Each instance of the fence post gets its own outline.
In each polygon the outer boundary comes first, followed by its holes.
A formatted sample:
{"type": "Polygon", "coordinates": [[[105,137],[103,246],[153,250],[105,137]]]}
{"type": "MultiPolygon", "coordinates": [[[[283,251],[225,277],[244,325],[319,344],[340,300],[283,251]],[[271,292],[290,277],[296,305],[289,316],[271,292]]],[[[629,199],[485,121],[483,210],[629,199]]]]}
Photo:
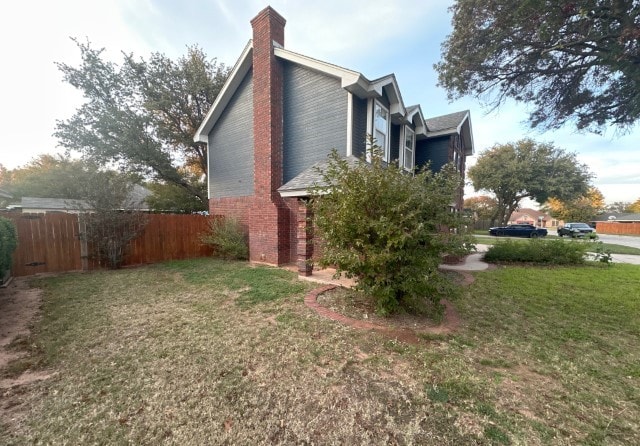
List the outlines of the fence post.
{"type": "Polygon", "coordinates": [[[88,249],[86,231],[86,222],[83,214],[77,213],[78,221],[80,248],[81,267],[82,271],[89,271],[88,254],[88,249]]]}

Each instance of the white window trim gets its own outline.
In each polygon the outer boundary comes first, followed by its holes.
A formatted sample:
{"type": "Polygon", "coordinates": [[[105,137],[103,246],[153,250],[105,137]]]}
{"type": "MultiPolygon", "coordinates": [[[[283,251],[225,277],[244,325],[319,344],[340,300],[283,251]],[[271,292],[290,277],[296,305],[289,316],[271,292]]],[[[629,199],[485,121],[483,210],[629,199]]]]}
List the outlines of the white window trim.
{"type": "MultiPolygon", "coordinates": [[[[390,155],[390,148],[391,126],[391,116],[389,108],[388,108],[378,100],[374,100],[372,103],[372,118],[371,123],[372,135],[375,139],[375,106],[377,105],[381,108],[387,112],[387,124],[385,144],[382,148],[384,153],[383,154],[383,160],[388,163],[390,155]]],[[[376,140],[378,146],[380,142],[376,140]]]]}
{"type": "Polygon", "coordinates": [[[415,168],[415,159],[416,137],[416,132],[407,125],[403,125],[403,131],[401,135],[400,147],[401,149],[400,158],[401,168],[407,171],[413,172],[415,168]],[[412,141],[411,155],[412,159],[411,160],[410,168],[405,167],[405,151],[406,135],[407,131],[411,132],[413,136],[412,141]]]}
{"type": "Polygon", "coordinates": [[[353,153],[353,95],[351,92],[347,92],[347,131],[346,154],[347,156],[351,156],[353,153]]]}

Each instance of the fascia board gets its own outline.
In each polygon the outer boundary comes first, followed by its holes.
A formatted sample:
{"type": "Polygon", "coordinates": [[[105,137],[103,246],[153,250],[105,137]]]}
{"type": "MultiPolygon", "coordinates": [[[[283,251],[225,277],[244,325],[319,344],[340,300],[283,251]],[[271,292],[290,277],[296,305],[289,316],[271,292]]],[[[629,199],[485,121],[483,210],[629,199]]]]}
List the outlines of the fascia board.
{"type": "Polygon", "coordinates": [[[231,72],[228,78],[206,116],[202,123],[194,135],[194,141],[208,143],[208,135],[228,104],[232,97],[251,67],[253,62],[252,58],[253,44],[252,40],[249,40],[242,53],[231,72]]]}
{"type": "Polygon", "coordinates": [[[350,70],[297,53],[278,47],[274,48],[274,55],[282,59],[298,64],[327,75],[340,79],[342,88],[348,89],[353,86],[362,84],[365,80],[361,73],[350,70]]]}

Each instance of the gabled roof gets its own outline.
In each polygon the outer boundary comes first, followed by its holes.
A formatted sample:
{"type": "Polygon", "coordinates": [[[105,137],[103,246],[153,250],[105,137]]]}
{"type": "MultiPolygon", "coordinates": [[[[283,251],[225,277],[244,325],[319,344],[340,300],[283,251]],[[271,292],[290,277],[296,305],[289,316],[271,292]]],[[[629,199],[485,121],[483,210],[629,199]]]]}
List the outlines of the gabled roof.
{"type": "MultiPolygon", "coordinates": [[[[301,65],[313,70],[335,78],[340,79],[342,88],[361,98],[368,98],[381,97],[385,92],[391,103],[390,111],[392,119],[399,123],[413,120],[416,125],[417,134],[426,135],[427,127],[424,123],[424,119],[421,109],[417,115],[413,114],[407,119],[407,113],[395,75],[391,74],[371,81],[359,72],[351,70],[291,51],[276,45],[274,49],[274,56],[301,65]]],[[[253,41],[249,40],[223,87],[196,133],[193,141],[200,142],[208,142],[208,135],[221,115],[242,81],[252,67],[253,41]]]]}
{"type": "Polygon", "coordinates": [[[427,138],[436,137],[454,134],[459,134],[463,140],[464,145],[466,149],[465,155],[474,155],[473,138],[471,127],[470,114],[469,110],[458,112],[431,118],[425,120],[427,128],[427,138]]]}

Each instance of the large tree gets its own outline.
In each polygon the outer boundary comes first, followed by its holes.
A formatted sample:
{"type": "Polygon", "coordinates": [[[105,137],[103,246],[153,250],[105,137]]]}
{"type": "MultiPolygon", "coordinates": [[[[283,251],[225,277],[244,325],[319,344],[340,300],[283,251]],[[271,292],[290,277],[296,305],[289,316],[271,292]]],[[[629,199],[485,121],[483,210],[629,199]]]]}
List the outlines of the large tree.
{"type": "Polygon", "coordinates": [[[484,152],[479,156],[475,165],[470,168],[468,174],[476,191],[481,190],[493,192],[498,202],[495,212],[491,219],[491,223],[506,224],[508,218],[517,208],[522,199],[529,198],[541,203],[546,202],[551,196],[563,200],[571,200],[586,193],[592,176],[587,166],[578,162],[575,155],[558,148],[549,143],[537,143],[530,139],[524,139],[513,143],[499,144],[484,152]]]}
{"type": "Polygon", "coordinates": [[[14,202],[24,196],[47,198],[80,199],[84,197],[85,191],[84,186],[95,178],[99,171],[98,166],[93,163],[82,160],[73,159],[67,156],[59,155],[41,154],[22,167],[7,171],[0,177],[0,187],[12,194],[14,202]]]}
{"type": "Polygon", "coordinates": [[[181,187],[204,203],[208,199],[201,183],[206,180],[207,168],[206,145],[193,141],[193,136],[226,80],[228,69],[214,59],[209,59],[201,49],[195,46],[187,48],[187,54],[176,61],[156,52],[147,60],[125,54],[121,65],[106,60],[102,49],[93,49],[90,44],[76,41],[81,53],[81,63],[78,68],[61,62],[57,65],[64,75],[64,80],[83,92],[86,101],[69,120],[58,121],[55,135],[59,138],[60,144],[70,150],[79,151],[85,156],[102,164],[115,163],[127,171],[145,175],[181,187]],[[185,175],[186,171],[196,171],[199,176],[185,175]]]}
{"type": "Polygon", "coordinates": [[[590,187],[586,194],[573,200],[565,201],[553,197],[548,200],[543,207],[545,211],[549,212],[551,216],[566,222],[583,222],[592,220],[598,214],[605,210],[604,195],[596,187],[590,187]]]}
{"type": "Polygon", "coordinates": [[[442,59],[435,67],[439,74],[439,84],[447,89],[450,99],[470,94],[482,98],[489,97],[496,107],[508,98],[532,104],[534,108],[530,116],[530,125],[545,128],[557,128],[571,121],[580,129],[597,131],[610,124],[620,129],[628,129],[640,119],[640,2],[636,0],[587,0],[578,2],[565,0],[524,0],[516,2],[509,0],[457,0],[451,8],[453,15],[453,31],[442,44],[442,59]]]}
{"type": "Polygon", "coordinates": [[[495,213],[498,203],[496,199],[492,197],[485,195],[470,197],[464,200],[464,208],[469,209],[474,212],[474,217],[480,220],[487,220],[491,218],[495,213]]]}

